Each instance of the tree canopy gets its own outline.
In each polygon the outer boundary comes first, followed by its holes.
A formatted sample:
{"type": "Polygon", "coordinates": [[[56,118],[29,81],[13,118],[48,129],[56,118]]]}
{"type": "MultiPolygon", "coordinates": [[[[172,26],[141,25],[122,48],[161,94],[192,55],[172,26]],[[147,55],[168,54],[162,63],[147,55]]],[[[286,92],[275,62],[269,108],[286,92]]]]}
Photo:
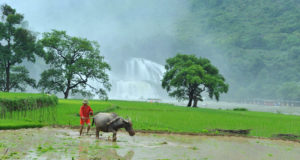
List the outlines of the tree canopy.
{"type": "Polygon", "coordinates": [[[64,98],[68,98],[69,93],[74,94],[80,94],[84,96],[92,96],[94,92],[101,98],[107,98],[106,90],[109,90],[111,86],[109,82],[109,78],[105,71],[110,70],[110,66],[104,61],[104,57],[100,55],[100,51],[98,42],[88,40],[83,38],[74,37],[67,35],[65,31],[61,31],[53,30],[52,32],[44,33],[42,38],[39,42],[45,47],[45,51],[43,55],[46,63],[50,65],[50,68],[46,70],[41,74],[41,78],[38,84],[39,88],[45,92],[49,93],[51,92],[55,93],[60,92],[64,94],[64,98]],[[102,85],[100,86],[91,85],[91,81],[99,82],[102,85]]]}
{"type": "Polygon", "coordinates": [[[24,27],[24,16],[16,12],[16,10],[12,8],[8,5],[2,5],[1,8],[0,34],[0,80],[1,84],[0,86],[0,90],[3,91],[9,92],[11,89],[24,91],[27,85],[35,87],[35,80],[29,77],[29,71],[23,66],[18,65],[26,59],[27,60],[33,62],[35,61],[35,54],[39,53],[41,47],[36,43],[36,37],[34,33],[24,27]]]}
{"type": "Polygon", "coordinates": [[[203,101],[201,93],[205,91],[207,92],[209,97],[217,99],[218,101],[221,93],[227,93],[229,85],[225,83],[225,78],[221,75],[216,67],[212,65],[208,59],[199,57],[198,58],[194,55],[177,54],[175,57],[167,59],[166,62],[167,64],[165,65],[166,71],[163,77],[162,83],[162,87],[168,91],[171,97],[175,97],[179,100],[189,100],[188,105],[186,106],[191,106],[193,100],[193,107],[196,107],[198,100],[203,101]]]}

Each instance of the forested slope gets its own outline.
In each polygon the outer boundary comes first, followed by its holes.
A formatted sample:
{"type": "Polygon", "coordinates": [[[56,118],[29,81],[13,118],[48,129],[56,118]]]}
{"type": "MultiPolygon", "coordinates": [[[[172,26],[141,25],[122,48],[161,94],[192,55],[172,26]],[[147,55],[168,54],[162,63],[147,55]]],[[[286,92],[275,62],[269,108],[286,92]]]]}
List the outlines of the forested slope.
{"type": "Polygon", "coordinates": [[[230,84],[230,93],[224,98],[237,100],[258,98],[271,99],[300,100],[300,0],[247,0],[243,1],[237,0],[194,0],[190,1],[189,12],[186,17],[178,22],[177,37],[179,41],[176,46],[180,52],[191,53],[207,57],[215,61],[225,75],[230,84]]]}

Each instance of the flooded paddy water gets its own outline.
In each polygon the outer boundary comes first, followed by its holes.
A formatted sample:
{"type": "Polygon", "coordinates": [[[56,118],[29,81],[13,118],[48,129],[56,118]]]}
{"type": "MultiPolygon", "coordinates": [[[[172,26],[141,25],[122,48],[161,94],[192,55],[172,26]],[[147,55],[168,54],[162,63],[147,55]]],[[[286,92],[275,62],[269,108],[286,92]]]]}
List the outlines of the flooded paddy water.
{"type": "Polygon", "coordinates": [[[300,143],[278,140],[261,139],[240,137],[212,136],[195,136],[168,134],[153,134],[137,133],[134,137],[130,137],[126,132],[119,132],[117,142],[112,142],[108,139],[113,135],[109,133],[104,133],[98,141],[92,131],[90,135],[79,136],[78,130],[65,128],[41,128],[39,129],[4,130],[0,131],[0,159],[78,159],[82,160],[91,159],[99,159],[103,160],[116,159],[123,159],[127,160],[134,159],[184,159],[223,160],[227,159],[234,160],[246,159],[253,160],[259,160],[276,159],[281,160],[285,159],[292,160],[298,160],[300,157],[300,143]]]}

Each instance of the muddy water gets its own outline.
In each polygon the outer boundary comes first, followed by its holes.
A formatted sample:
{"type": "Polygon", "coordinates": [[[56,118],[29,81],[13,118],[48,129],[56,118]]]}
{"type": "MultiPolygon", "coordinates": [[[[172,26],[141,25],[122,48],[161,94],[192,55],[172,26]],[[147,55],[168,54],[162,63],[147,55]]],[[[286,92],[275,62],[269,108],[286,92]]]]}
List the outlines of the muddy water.
{"type": "Polygon", "coordinates": [[[109,134],[103,134],[99,140],[95,140],[95,135],[85,135],[81,137],[78,136],[78,130],[55,128],[42,128],[40,129],[30,129],[10,130],[0,131],[0,159],[77,159],[83,160],[90,159],[100,159],[104,160],[117,159],[182,159],[224,160],[226,159],[235,160],[248,160],[275,159],[282,160],[286,159],[291,160],[296,160],[300,159],[300,144],[298,143],[285,141],[235,137],[221,137],[199,136],[172,135],[156,134],[146,134],[138,133],[133,138],[123,132],[118,134],[118,142],[112,142],[108,140],[113,135],[109,134]]]}

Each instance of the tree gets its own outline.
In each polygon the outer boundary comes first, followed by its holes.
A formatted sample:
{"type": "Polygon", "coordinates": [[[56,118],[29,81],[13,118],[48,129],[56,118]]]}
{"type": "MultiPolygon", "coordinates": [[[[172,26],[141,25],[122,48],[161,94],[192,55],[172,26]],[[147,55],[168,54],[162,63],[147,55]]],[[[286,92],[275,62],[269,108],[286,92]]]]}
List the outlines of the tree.
{"type": "Polygon", "coordinates": [[[16,10],[12,8],[8,5],[1,5],[1,12],[0,31],[0,81],[1,83],[0,90],[8,92],[12,89],[24,91],[26,86],[27,85],[35,87],[35,80],[30,78],[28,70],[23,66],[19,66],[18,64],[22,63],[26,58],[28,61],[35,62],[35,54],[38,54],[40,48],[36,42],[36,36],[32,32],[27,29],[23,27],[24,21],[23,22],[24,16],[16,12],[16,10]]]}
{"type": "Polygon", "coordinates": [[[197,107],[198,100],[203,101],[201,93],[207,91],[210,98],[215,97],[216,100],[219,100],[220,93],[227,93],[229,85],[225,83],[225,78],[219,73],[217,68],[211,64],[209,60],[205,58],[198,58],[194,55],[189,55],[177,54],[175,57],[167,59],[166,62],[167,64],[165,65],[166,71],[163,77],[162,83],[162,87],[169,92],[169,96],[177,98],[179,100],[189,100],[187,107],[191,107],[193,101],[193,107],[197,107]]]}
{"type": "MultiPolygon", "coordinates": [[[[15,91],[19,90],[20,91],[25,91],[26,86],[28,85],[34,87],[36,86],[36,81],[33,79],[29,77],[29,72],[25,67],[21,66],[14,66],[11,68],[10,75],[10,79],[9,88],[14,90],[15,91]]],[[[5,72],[1,72],[0,70],[0,74],[2,75],[0,78],[0,90],[4,92],[7,87],[5,81],[5,72]]]]}
{"type": "Polygon", "coordinates": [[[70,92],[73,94],[80,94],[84,96],[89,96],[93,95],[93,92],[97,94],[102,98],[107,98],[106,91],[102,88],[98,86],[92,86],[88,81],[93,80],[100,83],[105,89],[109,90],[111,86],[109,80],[106,70],[110,70],[110,66],[104,61],[104,57],[100,55],[99,44],[94,41],[90,41],[86,39],[82,38],[68,36],[65,31],[61,31],[53,30],[52,32],[44,33],[40,43],[44,46],[45,50],[43,57],[44,57],[46,64],[50,64],[50,69],[46,70],[41,74],[41,78],[38,84],[39,88],[48,93],[52,92],[56,93],[61,91],[64,95],[64,98],[67,99],[70,92]]]}

